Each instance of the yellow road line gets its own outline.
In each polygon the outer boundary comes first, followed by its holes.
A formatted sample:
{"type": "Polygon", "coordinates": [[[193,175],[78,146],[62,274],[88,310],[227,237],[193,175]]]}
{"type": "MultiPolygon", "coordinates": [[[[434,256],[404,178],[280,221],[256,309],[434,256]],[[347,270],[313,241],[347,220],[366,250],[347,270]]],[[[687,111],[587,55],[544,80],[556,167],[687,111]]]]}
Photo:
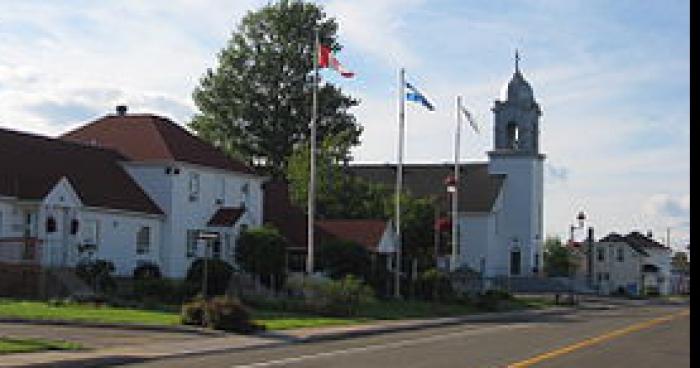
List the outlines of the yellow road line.
{"type": "Polygon", "coordinates": [[[680,312],[660,317],[631,325],[627,327],[611,331],[601,335],[573,344],[518,362],[509,365],[508,368],[518,368],[529,367],[542,361],[566,354],[579,349],[603,342],[620,336],[644,329],[663,323],[667,322],[679,317],[689,315],[690,311],[687,309],[680,312]]]}

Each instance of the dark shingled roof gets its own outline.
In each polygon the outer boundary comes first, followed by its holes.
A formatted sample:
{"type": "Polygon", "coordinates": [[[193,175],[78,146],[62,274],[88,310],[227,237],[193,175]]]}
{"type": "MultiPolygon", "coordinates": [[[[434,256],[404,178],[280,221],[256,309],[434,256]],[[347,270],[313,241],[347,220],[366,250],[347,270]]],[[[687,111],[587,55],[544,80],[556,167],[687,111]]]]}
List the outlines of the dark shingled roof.
{"type": "Polygon", "coordinates": [[[113,150],[103,149],[41,136],[0,129],[0,195],[19,198],[25,200],[42,200],[62,177],[66,177],[74,188],[83,203],[88,206],[132,211],[153,214],[163,214],[160,209],[131,178],[118,162],[128,160],[113,150]]]}
{"type": "Polygon", "coordinates": [[[636,231],[634,231],[624,236],[622,236],[614,232],[609,234],[600,240],[600,242],[612,242],[610,243],[618,242],[616,243],[623,242],[627,244],[639,253],[649,257],[649,253],[645,249],[655,248],[658,249],[668,249],[667,247],[651,238],[644,235],[636,231]]]}
{"type": "MultiPolygon", "coordinates": [[[[487,212],[491,211],[500,192],[506,175],[502,174],[488,174],[488,163],[471,163],[460,165],[460,174],[459,208],[461,212],[487,212]]],[[[454,166],[450,164],[403,164],[403,184],[407,191],[418,197],[432,197],[438,200],[443,209],[447,209],[447,201],[445,179],[454,173],[454,166]]],[[[397,166],[393,164],[357,164],[346,167],[348,173],[370,181],[383,184],[389,188],[395,188],[397,166]]]]}
{"type": "Polygon", "coordinates": [[[317,220],[317,226],[333,237],[338,239],[350,241],[363,246],[369,250],[374,252],[378,251],[378,246],[387,227],[387,220],[377,219],[345,219],[341,220],[317,220]]]}
{"type": "Polygon", "coordinates": [[[252,174],[252,170],[242,162],[233,159],[208,143],[193,135],[183,128],[167,118],[149,114],[128,114],[126,115],[108,115],[86,125],[65,134],[61,138],[65,140],[95,145],[114,149],[132,160],[138,161],[159,160],[169,160],[180,161],[237,172],[252,174]]]}
{"type": "Polygon", "coordinates": [[[208,222],[207,226],[228,227],[232,227],[241,217],[244,213],[246,209],[239,207],[223,207],[218,209],[208,222]]]}

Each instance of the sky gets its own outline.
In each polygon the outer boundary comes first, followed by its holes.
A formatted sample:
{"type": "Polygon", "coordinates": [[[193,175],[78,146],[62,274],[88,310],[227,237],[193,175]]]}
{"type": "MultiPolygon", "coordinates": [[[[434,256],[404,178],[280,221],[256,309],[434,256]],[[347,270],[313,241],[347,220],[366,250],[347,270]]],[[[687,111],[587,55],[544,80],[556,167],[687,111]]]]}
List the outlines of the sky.
{"type": "MultiPolygon", "coordinates": [[[[544,113],[541,119],[541,150],[545,155],[545,234],[566,238],[579,210],[587,215],[585,226],[594,226],[597,237],[611,232],[652,231],[655,238],[664,242],[669,229],[673,248],[685,250],[690,241],[689,78],[689,1],[530,0],[526,1],[407,0],[331,0],[318,2],[339,24],[339,42],[344,46],[337,56],[357,76],[349,81],[324,70],[324,77],[361,101],[353,112],[364,129],[361,145],[352,150],[355,162],[396,162],[398,126],[397,79],[399,67],[407,68],[407,78],[437,106],[431,113],[417,105],[408,105],[405,163],[449,162],[454,159],[455,97],[460,94],[482,128],[480,135],[464,129],[461,156],[463,161],[484,161],[492,143],[493,116],[491,108],[514,71],[514,49],[521,51],[520,67],[544,113]]],[[[54,136],[111,112],[117,104],[128,104],[130,112],[164,114],[184,126],[197,111],[190,94],[207,68],[215,67],[217,54],[245,14],[268,3],[260,0],[118,0],[111,1],[69,0],[57,2],[0,0],[0,127],[54,136]]],[[[583,229],[575,237],[585,237],[583,229]]]]}

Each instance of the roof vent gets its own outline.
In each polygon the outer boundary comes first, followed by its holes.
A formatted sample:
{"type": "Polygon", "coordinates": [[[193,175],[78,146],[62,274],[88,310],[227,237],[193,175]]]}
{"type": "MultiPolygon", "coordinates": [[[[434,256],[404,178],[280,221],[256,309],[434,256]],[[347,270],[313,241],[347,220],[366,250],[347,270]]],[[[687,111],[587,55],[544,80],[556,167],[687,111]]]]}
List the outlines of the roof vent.
{"type": "Polygon", "coordinates": [[[117,115],[121,116],[125,116],[127,112],[128,108],[127,105],[117,105],[116,107],[116,111],[117,115]]]}

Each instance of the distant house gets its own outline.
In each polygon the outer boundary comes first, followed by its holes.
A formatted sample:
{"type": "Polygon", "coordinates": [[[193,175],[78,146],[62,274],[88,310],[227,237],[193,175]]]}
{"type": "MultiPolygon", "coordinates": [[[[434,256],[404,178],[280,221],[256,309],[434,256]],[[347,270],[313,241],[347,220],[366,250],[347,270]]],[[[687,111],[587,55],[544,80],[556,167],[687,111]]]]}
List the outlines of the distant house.
{"type": "MultiPolygon", "coordinates": [[[[289,242],[287,251],[288,269],[293,272],[303,272],[305,269],[308,245],[308,217],[302,209],[294,205],[291,200],[287,183],[279,181],[271,181],[264,184],[265,202],[265,212],[264,223],[276,227],[289,242]]],[[[328,219],[315,221],[314,241],[316,245],[335,239],[347,240],[358,244],[368,249],[377,263],[386,263],[390,267],[392,256],[395,250],[396,235],[391,221],[382,219],[328,219]]]]}
{"type": "Polygon", "coordinates": [[[632,232],[624,236],[614,233],[608,235],[593,244],[593,265],[592,269],[593,283],[599,292],[603,294],[624,293],[630,295],[658,294],[665,295],[671,293],[671,249],[655,241],[649,234],[645,236],[638,232],[632,232]]]}
{"type": "Polygon", "coordinates": [[[248,226],[262,226],[263,214],[262,182],[267,179],[255,173],[244,164],[232,159],[216,148],[196,137],[169,119],[151,114],[128,114],[125,108],[119,108],[116,114],[110,114],[65,134],[57,139],[0,129],[0,263],[33,262],[42,266],[73,267],[84,255],[81,250],[92,248],[95,257],[109,260],[115,264],[117,275],[130,276],[135,268],[146,262],[157,264],[166,277],[183,278],[193,260],[205,254],[197,239],[198,232],[204,230],[219,234],[211,243],[211,256],[232,262],[238,234],[248,226]]]}

